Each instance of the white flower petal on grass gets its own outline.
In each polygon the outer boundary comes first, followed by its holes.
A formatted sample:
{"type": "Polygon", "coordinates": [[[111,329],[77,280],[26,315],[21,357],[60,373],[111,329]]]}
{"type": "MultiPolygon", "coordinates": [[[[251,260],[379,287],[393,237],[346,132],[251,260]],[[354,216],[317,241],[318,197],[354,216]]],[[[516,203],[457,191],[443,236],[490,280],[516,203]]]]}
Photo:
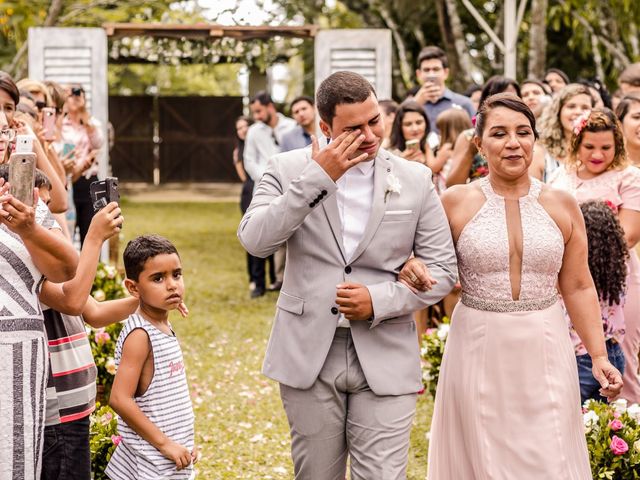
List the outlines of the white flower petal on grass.
{"type": "Polygon", "coordinates": [[[279,466],[278,467],[274,467],[273,470],[275,473],[282,474],[287,474],[287,469],[283,467],[279,466]]]}
{"type": "Polygon", "coordinates": [[[264,440],[264,435],[261,433],[254,435],[250,440],[251,443],[263,442],[264,440]]]}

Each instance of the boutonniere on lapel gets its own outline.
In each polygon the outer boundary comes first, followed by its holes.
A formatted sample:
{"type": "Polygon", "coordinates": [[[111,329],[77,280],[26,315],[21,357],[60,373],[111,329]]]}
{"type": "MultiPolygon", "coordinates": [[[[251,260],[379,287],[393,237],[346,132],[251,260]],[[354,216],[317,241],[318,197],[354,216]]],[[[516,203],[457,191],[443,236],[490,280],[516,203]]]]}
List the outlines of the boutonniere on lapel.
{"type": "Polygon", "coordinates": [[[401,194],[402,186],[399,179],[393,174],[389,173],[387,177],[387,185],[385,191],[384,202],[386,203],[389,195],[393,193],[401,194]]]}

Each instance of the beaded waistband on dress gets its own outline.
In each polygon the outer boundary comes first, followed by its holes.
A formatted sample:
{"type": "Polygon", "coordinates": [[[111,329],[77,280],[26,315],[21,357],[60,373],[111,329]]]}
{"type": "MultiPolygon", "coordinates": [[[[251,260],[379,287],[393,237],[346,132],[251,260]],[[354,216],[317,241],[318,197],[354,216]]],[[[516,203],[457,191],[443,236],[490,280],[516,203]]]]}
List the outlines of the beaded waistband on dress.
{"type": "Polygon", "coordinates": [[[558,294],[554,294],[546,298],[518,300],[504,300],[482,299],[462,292],[461,297],[461,302],[467,307],[479,310],[494,312],[506,313],[524,311],[534,311],[546,309],[555,304],[559,298],[558,294]]]}

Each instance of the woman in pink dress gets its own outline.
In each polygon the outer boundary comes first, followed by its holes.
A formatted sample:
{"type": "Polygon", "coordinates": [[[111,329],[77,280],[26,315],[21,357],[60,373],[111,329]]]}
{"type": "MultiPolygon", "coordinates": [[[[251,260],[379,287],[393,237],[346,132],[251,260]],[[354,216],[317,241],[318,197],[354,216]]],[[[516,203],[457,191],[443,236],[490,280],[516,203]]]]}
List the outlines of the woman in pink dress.
{"type": "MultiPolygon", "coordinates": [[[[535,480],[546,479],[583,480],[592,479],[581,412],[577,365],[558,295],[559,288],[576,329],[593,360],[593,372],[602,387],[600,393],[609,398],[620,392],[621,374],[609,363],[604,339],[598,297],[588,269],[585,226],[576,201],[566,193],[551,189],[528,175],[536,136],[535,116],[517,96],[502,93],[489,98],[481,108],[476,120],[475,144],[488,163],[489,175],[477,182],[450,188],[441,196],[455,243],[463,295],[453,314],[441,368],[430,432],[428,480],[535,480]]],[[[401,274],[401,281],[423,276],[423,266],[416,259],[407,263],[401,274]]]]}
{"type": "Polygon", "coordinates": [[[628,263],[627,291],[624,313],[626,330],[622,346],[626,363],[623,379],[625,384],[620,396],[630,402],[640,404],[640,383],[638,355],[640,350],[640,263],[635,248],[640,238],[640,169],[629,165],[621,126],[614,114],[609,109],[596,109],[578,119],[574,131],[570,152],[566,164],[553,175],[549,182],[552,186],[571,193],[580,203],[592,200],[610,201],[617,208],[620,223],[625,233],[625,238],[630,251],[630,257],[628,263]]]}

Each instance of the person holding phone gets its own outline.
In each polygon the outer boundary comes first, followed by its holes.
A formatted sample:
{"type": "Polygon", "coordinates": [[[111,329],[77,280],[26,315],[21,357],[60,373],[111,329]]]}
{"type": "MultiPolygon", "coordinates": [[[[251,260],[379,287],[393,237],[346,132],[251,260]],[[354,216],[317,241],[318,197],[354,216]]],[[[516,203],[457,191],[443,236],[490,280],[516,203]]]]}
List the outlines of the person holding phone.
{"type": "Polygon", "coordinates": [[[75,162],[72,173],[73,187],[73,197],[76,213],[76,223],[80,236],[80,244],[84,242],[94,212],[89,193],[89,186],[93,181],[97,181],[98,167],[96,160],[99,149],[103,146],[104,140],[101,125],[95,118],[91,116],[87,108],[85,92],[81,85],[71,85],[66,88],[68,97],[65,103],[65,116],[63,120],[61,136],[64,143],[72,144],[75,162]]]}
{"type": "Polygon", "coordinates": [[[437,116],[442,112],[456,105],[463,108],[472,119],[476,112],[470,99],[452,91],[446,87],[445,83],[449,75],[448,60],[444,51],[436,46],[427,46],[420,52],[417,64],[416,75],[420,86],[413,94],[413,99],[418,103],[423,106],[427,114],[432,132],[439,133],[436,124],[437,116]]]}
{"type": "MultiPolygon", "coordinates": [[[[44,322],[37,295],[44,276],[54,282],[65,282],[75,275],[78,258],[73,246],[65,241],[54,219],[44,203],[37,200],[37,191],[33,191],[34,207],[28,206],[9,193],[10,185],[3,176],[0,180],[0,350],[4,363],[0,376],[3,387],[0,391],[0,423],[3,427],[0,433],[0,478],[40,479],[41,457],[40,447],[43,441],[45,388],[48,366],[44,322]]],[[[9,123],[6,115],[0,112],[0,131],[9,131],[9,123]]]]}

